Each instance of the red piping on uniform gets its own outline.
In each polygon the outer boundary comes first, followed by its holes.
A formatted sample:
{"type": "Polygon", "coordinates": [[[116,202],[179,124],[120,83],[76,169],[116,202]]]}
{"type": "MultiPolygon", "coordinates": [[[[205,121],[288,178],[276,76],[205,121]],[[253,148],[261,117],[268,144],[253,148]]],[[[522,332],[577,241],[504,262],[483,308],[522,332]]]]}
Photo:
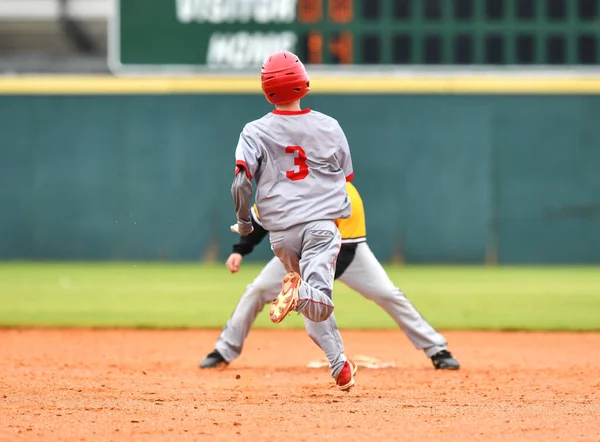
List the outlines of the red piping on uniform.
{"type": "Polygon", "coordinates": [[[280,110],[276,109],[272,111],[273,114],[280,115],[288,116],[293,115],[297,115],[306,114],[310,112],[311,111],[309,108],[305,108],[307,109],[297,111],[285,110],[280,110]]]}
{"type": "Polygon", "coordinates": [[[248,180],[252,180],[252,176],[249,171],[247,165],[245,161],[241,160],[237,160],[236,163],[236,170],[235,174],[239,173],[240,169],[244,169],[246,173],[248,180]]]}
{"type": "Polygon", "coordinates": [[[306,301],[316,303],[316,304],[328,307],[332,309],[334,309],[334,306],[319,302],[309,298],[298,298],[298,301],[306,301]]]}
{"type": "Polygon", "coordinates": [[[350,182],[353,178],[354,180],[354,173],[351,173],[350,175],[346,177],[346,182],[350,182]]]}

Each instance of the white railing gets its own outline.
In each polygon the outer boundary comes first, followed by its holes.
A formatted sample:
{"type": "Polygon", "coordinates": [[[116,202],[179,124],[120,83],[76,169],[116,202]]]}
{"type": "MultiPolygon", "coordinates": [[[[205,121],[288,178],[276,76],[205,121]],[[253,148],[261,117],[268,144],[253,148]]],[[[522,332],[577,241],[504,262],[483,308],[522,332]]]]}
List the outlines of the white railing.
{"type": "MultiPolygon", "coordinates": [[[[0,20],[16,21],[27,20],[54,20],[59,17],[60,5],[60,0],[0,0],[0,20]]],[[[113,0],[68,0],[67,7],[67,15],[74,18],[82,19],[107,20],[112,13],[113,7],[113,0]]]]}

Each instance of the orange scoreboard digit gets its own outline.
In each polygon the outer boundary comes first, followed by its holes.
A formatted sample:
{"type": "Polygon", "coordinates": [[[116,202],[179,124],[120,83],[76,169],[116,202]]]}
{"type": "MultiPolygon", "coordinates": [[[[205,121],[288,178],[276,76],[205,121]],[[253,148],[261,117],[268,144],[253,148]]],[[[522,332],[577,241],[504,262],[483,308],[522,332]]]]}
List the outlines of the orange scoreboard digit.
{"type": "Polygon", "coordinates": [[[308,29],[306,33],[299,32],[300,48],[300,54],[310,64],[354,64],[354,40],[351,25],[354,18],[354,0],[298,0],[298,24],[307,25],[308,29]]]}

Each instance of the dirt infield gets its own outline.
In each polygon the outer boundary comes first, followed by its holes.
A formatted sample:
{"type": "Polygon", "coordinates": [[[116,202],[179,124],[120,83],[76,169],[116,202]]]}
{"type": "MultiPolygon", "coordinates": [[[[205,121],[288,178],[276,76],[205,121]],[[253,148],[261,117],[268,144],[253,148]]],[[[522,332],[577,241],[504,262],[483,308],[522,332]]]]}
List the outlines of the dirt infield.
{"type": "Polygon", "coordinates": [[[326,369],[306,368],[310,361],[323,357],[303,331],[252,331],[242,357],[225,370],[198,370],[199,359],[212,349],[218,331],[170,331],[0,330],[0,440],[214,440],[399,440],[414,441],[521,440],[600,441],[600,334],[532,333],[446,333],[451,349],[464,366],[459,372],[436,372],[423,354],[413,349],[401,332],[344,332],[347,355],[368,355],[395,362],[395,368],[358,370],[357,387],[348,395],[337,390],[326,369]]]}

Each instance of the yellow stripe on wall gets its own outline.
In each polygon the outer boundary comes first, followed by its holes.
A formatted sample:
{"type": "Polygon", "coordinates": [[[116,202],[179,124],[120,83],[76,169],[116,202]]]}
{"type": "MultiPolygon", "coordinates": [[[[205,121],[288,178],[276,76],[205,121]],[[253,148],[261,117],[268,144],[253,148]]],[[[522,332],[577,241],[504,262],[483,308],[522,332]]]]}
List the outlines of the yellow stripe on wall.
{"type": "MultiPolygon", "coordinates": [[[[383,94],[387,93],[466,94],[600,94],[600,75],[596,76],[572,78],[544,76],[530,77],[483,76],[462,76],[427,77],[311,77],[311,92],[318,94],[383,94]]],[[[245,94],[260,93],[259,77],[130,77],[120,78],[108,76],[22,76],[20,77],[0,77],[0,95],[85,95],[108,94],[245,94]]]]}
{"type": "Polygon", "coordinates": [[[66,94],[70,95],[91,94],[175,94],[198,93],[260,93],[260,84],[256,79],[242,78],[212,78],[208,77],[156,78],[135,78],[131,77],[121,78],[106,76],[70,76],[47,77],[33,76],[29,77],[16,77],[0,78],[0,94],[66,94]]]}

